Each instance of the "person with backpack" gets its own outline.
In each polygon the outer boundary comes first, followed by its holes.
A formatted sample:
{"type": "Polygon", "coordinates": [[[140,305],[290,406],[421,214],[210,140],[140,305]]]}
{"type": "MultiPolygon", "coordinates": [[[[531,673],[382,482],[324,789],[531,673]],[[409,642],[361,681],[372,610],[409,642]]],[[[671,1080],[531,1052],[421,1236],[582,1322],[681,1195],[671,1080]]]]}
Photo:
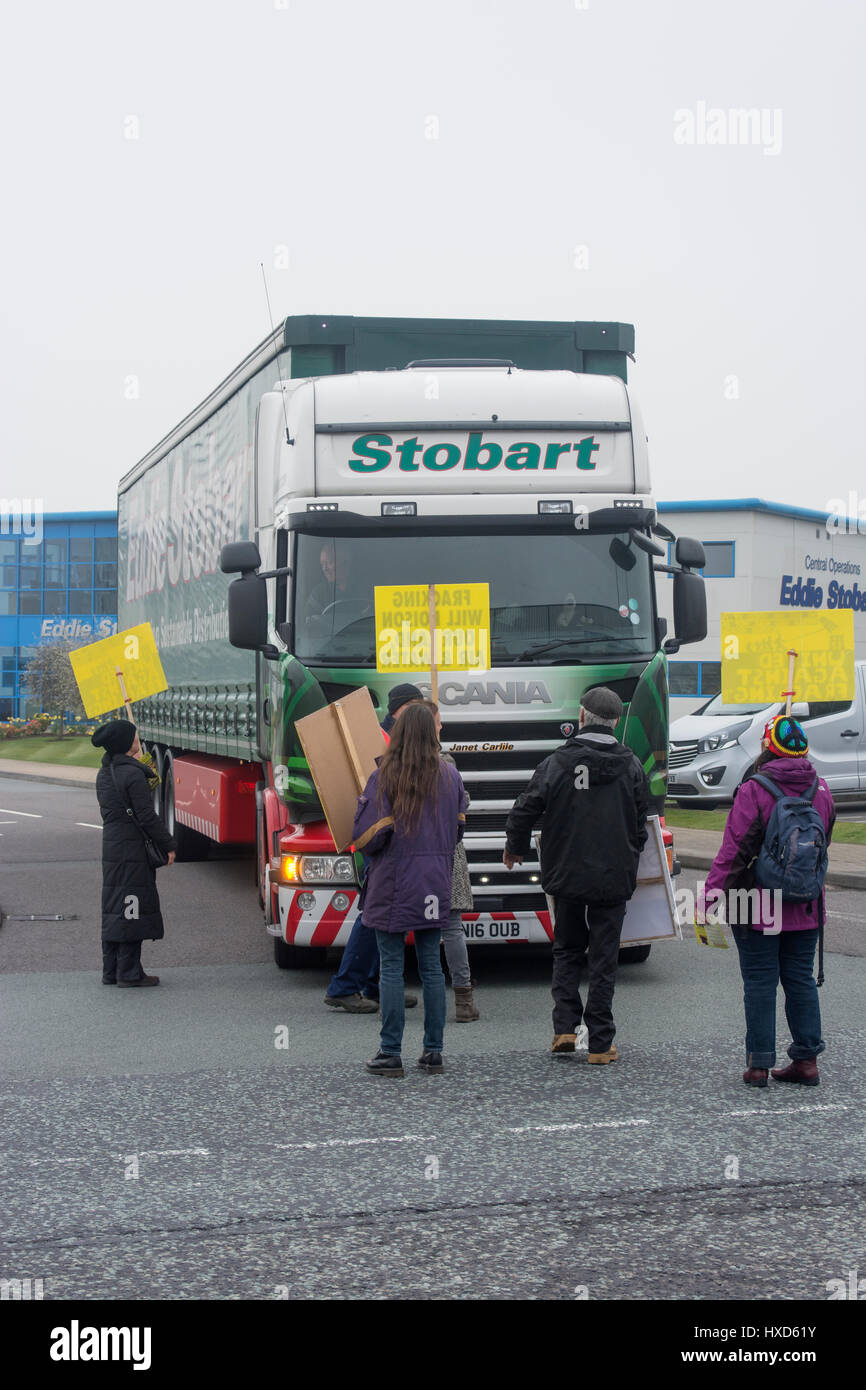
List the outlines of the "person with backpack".
{"type": "Polygon", "coordinates": [[[454,851],[465,824],[467,796],[457,769],[442,759],[433,711],[420,704],[410,703],[393,729],[390,744],[359,798],[353,829],[354,846],[370,859],[361,905],[365,929],[376,931],[380,961],[380,993],[382,1020],[379,1053],[365,1064],[369,1073],[380,1076],[403,1077],[402,1042],[404,1027],[404,947],[409,932],[414,932],[415,950],[423,988],[424,1020],[423,1052],[417,1064],[424,1072],[441,1073],[446,1007],[445,982],[440,961],[441,930],[449,919],[454,851]]]}
{"type": "Polygon", "coordinates": [[[746,1085],[766,1088],[770,1071],[776,1081],[818,1086],[817,1056],[825,1050],[817,991],[823,980],[824,879],[835,816],[834,801],[825,781],[817,775],[809,759],[807,735],[799,721],[783,713],[767,723],[763,733],[761,754],[737,791],[720,847],[699,897],[696,918],[700,923],[717,903],[723,903],[738,953],[743,982],[746,1026],[746,1085]],[[779,982],[784,992],[786,1017],[792,1036],[789,1066],[775,1068],[776,995],[779,982]],[[820,947],[817,984],[813,972],[816,944],[820,947]]]}

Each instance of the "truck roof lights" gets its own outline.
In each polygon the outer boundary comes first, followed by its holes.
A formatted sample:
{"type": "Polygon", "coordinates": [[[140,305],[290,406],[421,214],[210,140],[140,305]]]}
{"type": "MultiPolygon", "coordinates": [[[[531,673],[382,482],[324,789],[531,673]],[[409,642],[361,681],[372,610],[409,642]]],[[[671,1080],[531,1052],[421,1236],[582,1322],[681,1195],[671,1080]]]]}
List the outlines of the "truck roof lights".
{"type": "Polygon", "coordinates": [[[573,505],[571,500],[542,500],[538,502],[538,514],[573,514],[573,505]]]}

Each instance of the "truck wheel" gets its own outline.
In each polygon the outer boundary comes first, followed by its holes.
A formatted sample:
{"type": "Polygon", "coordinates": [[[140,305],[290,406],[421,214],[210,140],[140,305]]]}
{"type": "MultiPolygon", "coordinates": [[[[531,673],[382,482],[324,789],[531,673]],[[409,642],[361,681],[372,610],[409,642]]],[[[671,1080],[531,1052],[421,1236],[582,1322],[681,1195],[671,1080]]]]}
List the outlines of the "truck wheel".
{"type": "Polygon", "coordinates": [[[194,861],[206,858],[212,842],[207,837],[177,821],[175,811],[174,761],[170,754],[165,757],[163,783],[164,821],[170,833],[174,836],[177,846],[177,861],[194,861]]]}
{"type": "Polygon", "coordinates": [[[326,962],[327,948],[306,948],[290,945],[279,938],[274,937],[274,955],[277,966],[281,969],[323,968],[326,962]]]}
{"type": "Polygon", "coordinates": [[[632,963],[636,964],[646,961],[650,954],[652,944],[648,943],[630,947],[621,948],[618,955],[618,964],[625,964],[632,963]]]}

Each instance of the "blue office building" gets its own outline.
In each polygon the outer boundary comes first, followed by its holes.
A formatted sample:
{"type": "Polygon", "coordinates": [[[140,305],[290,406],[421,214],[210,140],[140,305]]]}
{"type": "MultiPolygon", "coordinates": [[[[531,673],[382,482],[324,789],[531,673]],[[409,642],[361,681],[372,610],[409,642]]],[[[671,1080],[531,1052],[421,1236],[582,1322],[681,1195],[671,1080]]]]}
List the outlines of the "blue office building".
{"type": "Polygon", "coordinates": [[[59,638],[81,639],[107,637],[117,631],[117,515],[115,511],[52,513],[39,517],[4,515],[0,529],[0,718],[25,717],[38,712],[38,703],[27,694],[25,676],[27,659],[41,642],[59,638]]]}

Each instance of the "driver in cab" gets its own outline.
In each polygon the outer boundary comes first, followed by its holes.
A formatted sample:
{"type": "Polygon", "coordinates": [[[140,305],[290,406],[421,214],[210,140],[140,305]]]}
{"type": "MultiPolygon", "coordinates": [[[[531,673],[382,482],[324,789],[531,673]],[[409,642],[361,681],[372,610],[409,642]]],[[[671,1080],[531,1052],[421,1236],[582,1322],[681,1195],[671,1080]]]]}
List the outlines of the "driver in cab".
{"type": "Polygon", "coordinates": [[[352,592],[351,583],[352,579],[350,558],[347,551],[342,549],[337,553],[333,542],[328,542],[322,545],[319,557],[322,575],[316,584],[309,591],[306,600],[306,621],[323,617],[334,604],[346,599],[358,597],[352,592]]]}

